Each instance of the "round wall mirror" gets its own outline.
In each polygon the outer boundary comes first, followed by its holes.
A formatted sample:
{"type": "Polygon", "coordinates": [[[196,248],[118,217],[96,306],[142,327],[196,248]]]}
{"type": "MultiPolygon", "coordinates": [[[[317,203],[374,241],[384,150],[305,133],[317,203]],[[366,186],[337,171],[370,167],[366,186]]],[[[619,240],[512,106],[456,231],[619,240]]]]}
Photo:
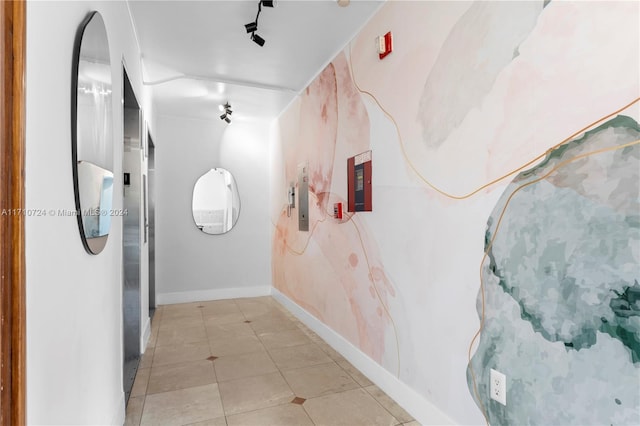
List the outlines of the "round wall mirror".
{"type": "Polygon", "coordinates": [[[240,207],[240,199],[236,183],[232,174],[227,170],[220,168],[216,168],[210,170],[199,178],[194,186],[192,208],[193,218],[198,229],[207,234],[222,234],[228,232],[236,223],[239,215],[240,207]]]}
{"type": "Polygon", "coordinates": [[[72,156],[75,202],[79,229],[83,244],[89,254],[98,254],[104,249],[111,225],[113,190],[113,129],[112,106],[112,81],[109,48],[104,21],[98,12],[91,12],[80,26],[75,40],[72,77],[72,156]]]}

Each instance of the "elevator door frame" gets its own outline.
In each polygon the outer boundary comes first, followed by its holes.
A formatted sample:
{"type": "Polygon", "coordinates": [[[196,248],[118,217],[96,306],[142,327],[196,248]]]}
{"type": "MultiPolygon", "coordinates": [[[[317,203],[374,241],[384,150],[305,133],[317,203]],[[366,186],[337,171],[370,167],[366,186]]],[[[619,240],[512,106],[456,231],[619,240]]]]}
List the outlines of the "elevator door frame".
{"type": "Polygon", "coordinates": [[[142,262],[141,229],[140,219],[142,215],[141,195],[142,187],[142,139],[144,135],[142,129],[143,118],[141,108],[129,79],[123,63],[123,138],[122,143],[123,157],[122,161],[123,173],[130,173],[129,180],[129,185],[123,185],[123,208],[128,212],[123,217],[122,231],[123,257],[122,320],[123,328],[123,389],[127,404],[129,399],[139,364],[141,353],[140,345],[141,327],[141,317],[140,313],[141,299],[141,266],[142,262]],[[127,146],[127,131],[130,114],[135,114],[136,125],[137,147],[127,146]],[[128,159],[132,159],[135,165],[131,170],[127,165],[128,159]],[[127,203],[132,200],[132,204],[127,203]]]}
{"type": "Polygon", "coordinates": [[[148,188],[147,194],[148,206],[148,228],[149,235],[148,242],[149,264],[149,270],[148,274],[149,280],[149,316],[152,320],[156,307],[155,288],[155,207],[156,203],[155,192],[156,183],[155,166],[155,146],[150,132],[148,130],[147,135],[148,157],[148,170],[147,174],[148,188]]]}

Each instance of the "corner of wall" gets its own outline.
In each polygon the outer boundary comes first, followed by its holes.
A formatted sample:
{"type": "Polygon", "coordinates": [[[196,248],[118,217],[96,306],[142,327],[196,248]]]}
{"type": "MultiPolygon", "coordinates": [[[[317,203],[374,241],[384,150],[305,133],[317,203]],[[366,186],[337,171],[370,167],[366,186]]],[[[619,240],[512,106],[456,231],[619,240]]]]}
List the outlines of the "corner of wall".
{"type": "Polygon", "coordinates": [[[147,316],[145,323],[143,327],[143,331],[141,337],[140,346],[141,344],[140,349],[141,353],[144,353],[145,351],[150,338],[151,332],[151,318],[147,316]]]}
{"type": "Polygon", "coordinates": [[[348,341],[279,291],[273,287],[272,295],[275,299],[291,312],[302,322],[326,341],[329,345],[343,356],[381,389],[390,396],[410,414],[423,425],[452,425],[457,424],[437,407],[389,372],[348,341]]]}
{"type": "Polygon", "coordinates": [[[215,289],[179,292],[161,293],[157,294],[157,301],[159,305],[186,303],[194,302],[240,298],[268,296],[272,294],[273,287],[266,285],[261,286],[245,287],[235,287],[215,289]]]}
{"type": "Polygon", "coordinates": [[[125,396],[124,392],[121,392],[117,402],[112,412],[115,413],[112,420],[109,424],[118,425],[124,425],[126,418],[126,409],[125,396]]]}

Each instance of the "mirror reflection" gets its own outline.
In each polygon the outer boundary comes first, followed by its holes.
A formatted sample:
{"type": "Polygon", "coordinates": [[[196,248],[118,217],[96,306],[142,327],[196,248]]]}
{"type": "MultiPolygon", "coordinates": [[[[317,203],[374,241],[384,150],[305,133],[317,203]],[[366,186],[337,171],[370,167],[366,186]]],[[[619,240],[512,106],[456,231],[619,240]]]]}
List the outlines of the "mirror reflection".
{"type": "Polygon", "coordinates": [[[76,207],[80,232],[85,249],[92,254],[98,254],[103,250],[110,230],[113,193],[113,134],[112,107],[112,85],[109,49],[105,25],[101,15],[93,11],[81,25],[78,31],[74,53],[74,86],[75,102],[72,106],[73,132],[72,151],[76,207]]]}
{"type": "Polygon", "coordinates": [[[106,243],[106,239],[111,225],[111,218],[113,194],[113,173],[91,163],[81,160],[78,164],[78,173],[80,204],[83,208],[82,214],[83,232],[92,251],[100,252],[106,243]]]}
{"type": "Polygon", "coordinates": [[[194,186],[192,208],[193,217],[197,227],[203,232],[209,234],[222,234],[228,232],[236,223],[239,215],[240,205],[240,199],[236,183],[232,174],[227,170],[220,168],[214,168],[200,177],[194,186]]]}

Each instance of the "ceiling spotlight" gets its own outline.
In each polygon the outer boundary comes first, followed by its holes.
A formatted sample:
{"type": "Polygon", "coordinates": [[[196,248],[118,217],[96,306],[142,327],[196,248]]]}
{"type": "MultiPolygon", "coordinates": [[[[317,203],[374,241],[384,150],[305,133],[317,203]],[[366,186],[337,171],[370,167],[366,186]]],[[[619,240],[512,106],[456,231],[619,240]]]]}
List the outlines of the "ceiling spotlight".
{"type": "Polygon", "coordinates": [[[224,111],[225,108],[224,107],[221,103],[219,106],[219,110],[222,111],[224,111]]]}
{"type": "Polygon", "coordinates": [[[232,114],[231,105],[227,101],[224,105],[220,105],[219,108],[225,112],[221,115],[220,114],[220,119],[225,121],[229,124],[231,124],[230,115],[232,114]]]}
{"type": "Polygon", "coordinates": [[[252,23],[245,24],[246,32],[249,33],[255,32],[257,29],[257,22],[250,22],[252,23]]]}
{"type": "Polygon", "coordinates": [[[246,32],[250,34],[250,39],[260,46],[264,46],[265,40],[257,34],[259,17],[263,6],[272,8],[276,6],[276,0],[258,0],[258,11],[255,20],[245,25],[246,32]]]}
{"type": "Polygon", "coordinates": [[[254,33],[252,33],[251,38],[254,42],[260,46],[262,46],[265,44],[265,40],[261,37],[258,35],[254,33]]]}

